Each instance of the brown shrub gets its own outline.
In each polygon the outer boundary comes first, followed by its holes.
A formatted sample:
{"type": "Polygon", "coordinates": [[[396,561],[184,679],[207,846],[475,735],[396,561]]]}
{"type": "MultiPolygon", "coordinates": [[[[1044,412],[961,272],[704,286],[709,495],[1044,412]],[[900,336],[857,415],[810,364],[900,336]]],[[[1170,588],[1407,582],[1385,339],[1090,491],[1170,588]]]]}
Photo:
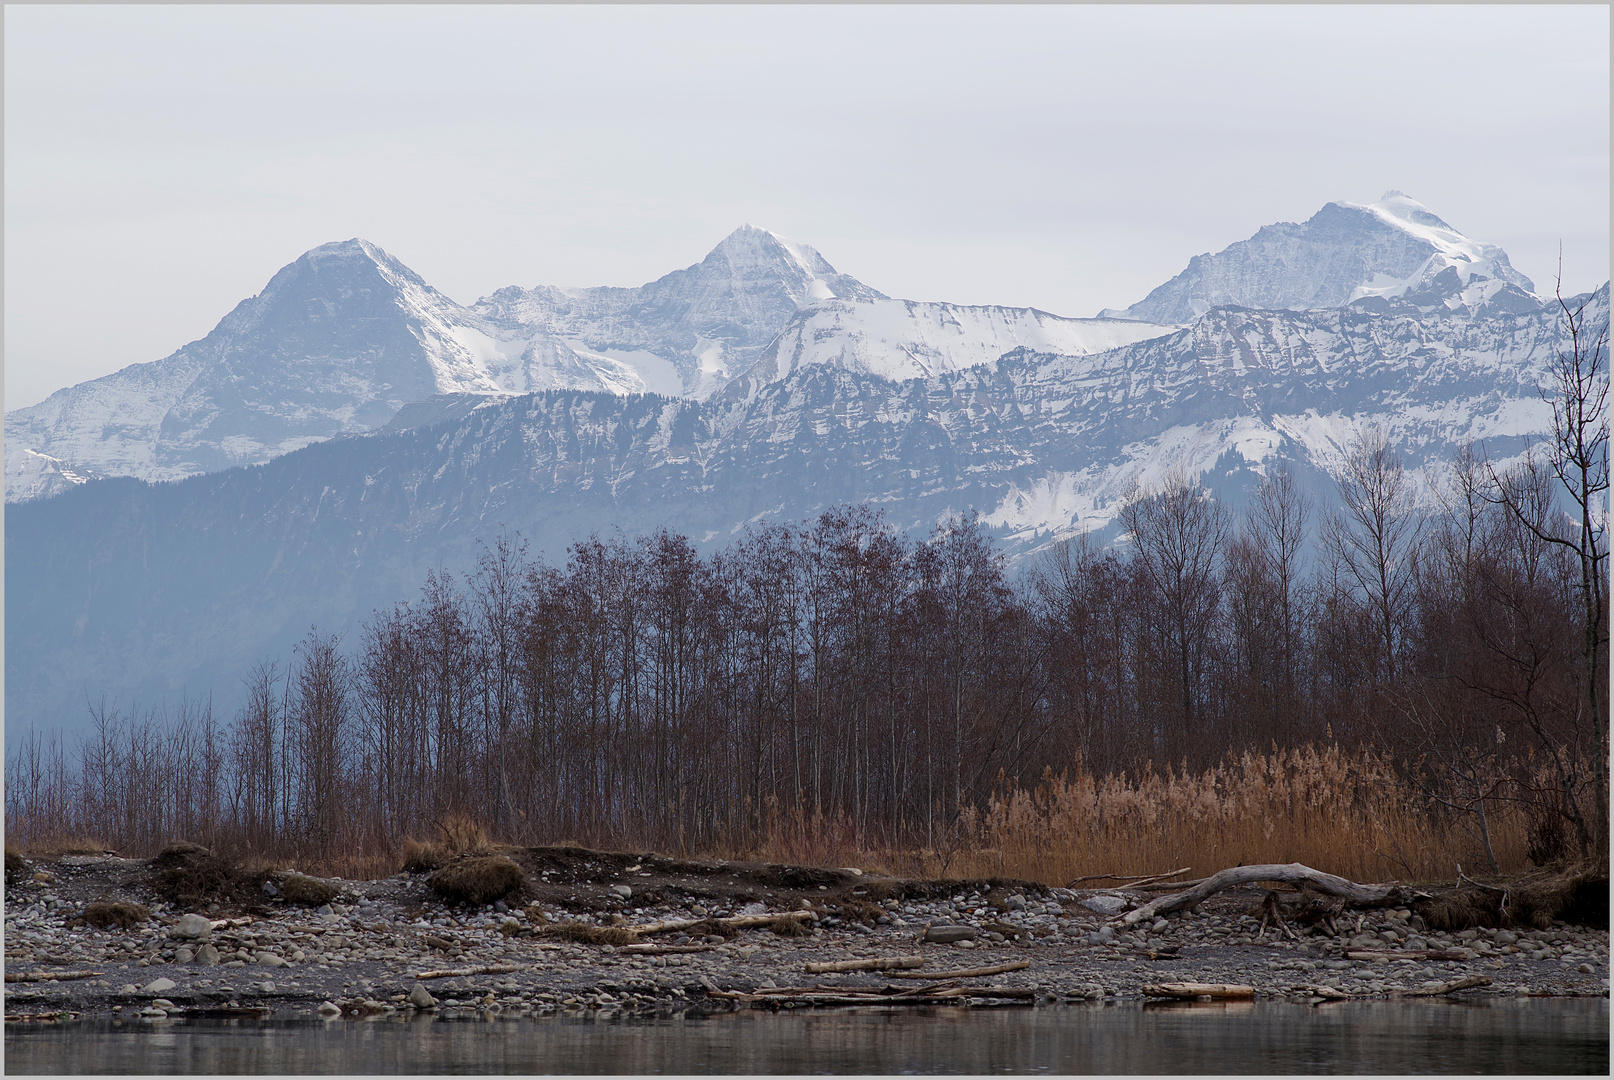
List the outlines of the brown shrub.
{"type": "Polygon", "coordinates": [[[404,841],[402,871],[410,873],[430,872],[441,868],[449,857],[440,844],[432,841],[418,841],[411,838],[404,841]]]}
{"type": "Polygon", "coordinates": [[[209,903],[262,903],[256,877],[245,873],[234,859],[220,855],[207,848],[186,841],[167,846],[150,863],[155,871],[152,887],[163,899],[182,907],[193,909],[209,903]]]}
{"type": "Polygon", "coordinates": [[[515,862],[504,856],[466,857],[451,863],[431,875],[427,882],[435,892],[451,903],[486,904],[501,899],[521,886],[523,878],[521,869],[515,862]]]}
{"type": "Polygon", "coordinates": [[[5,850],[5,864],[4,877],[5,883],[9,886],[14,879],[27,875],[30,869],[29,864],[18,852],[7,846],[5,850]]]}
{"type": "Polygon", "coordinates": [[[148,908],[141,905],[125,902],[104,901],[88,904],[80,916],[86,923],[101,929],[116,927],[123,928],[131,928],[149,919],[151,914],[148,908]]]}
{"type": "Polygon", "coordinates": [[[285,876],[277,885],[281,894],[288,902],[308,906],[317,906],[328,903],[340,894],[339,887],[312,877],[297,873],[293,873],[285,876]]]}

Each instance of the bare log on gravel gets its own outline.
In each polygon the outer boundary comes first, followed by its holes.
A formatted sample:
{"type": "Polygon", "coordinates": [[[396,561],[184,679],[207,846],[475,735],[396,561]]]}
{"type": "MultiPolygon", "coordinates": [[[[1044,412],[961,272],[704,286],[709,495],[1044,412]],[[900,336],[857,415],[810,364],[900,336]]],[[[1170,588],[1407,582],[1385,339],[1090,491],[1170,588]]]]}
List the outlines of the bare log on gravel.
{"type": "Polygon", "coordinates": [[[985,967],[970,969],[928,972],[892,972],[889,977],[896,978],[947,980],[988,976],[1026,969],[1031,966],[1029,961],[1022,960],[985,967]]]}
{"type": "Polygon", "coordinates": [[[1333,1001],[1348,1000],[1352,998],[1352,994],[1329,987],[1314,985],[1299,985],[1291,988],[1292,992],[1309,994],[1327,1001],[1333,1001]]]}
{"type": "Polygon", "coordinates": [[[1439,995],[1491,985],[1492,981],[1489,977],[1474,975],[1447,981],[1434,986],[1406,991],[1402,996],[1414,997],[1439,995]]]}
{"type": "Polygon", "coordinates": [[[1380,950],[1349,950],[1346,954],[1346,959],[1367,961],[1384,960],[1426,960],[1459,961],[1473,959],[1473,953],[1469,950],[1451,949],[1447,950],[1422,950],[1402,951],[1380,950]]]}
{"type": "Polygon", "coordinates": [[[1228,984],[1192,983],[1166,983],[1142,987],[1145,996],[1184,999],[1194,999],[1204,997],[1220,999],[1237,999],[1254,998],[1256,988],[1252,986],[1228,984]]]}
{"type": "Polygon", "coordinates": [[[681,931],[700,925],[718,925],[734,929],[776,925],[789,922],[810,920],[815,917],[815,913],[805,910],[793,912],[698,919],[675,919],[623,928],[640,936],[681,931]]]}
{"type": "Polygon", "coordinates": [[[423,980],[454,977],[465,977],[483,975],[512,973],[522,970],[521,965],[507,964],[455,969],[437,970],[421,972],[412,976],[416,980],[423,980]]]}
{"type": "Polygon", "coordinates": [[[866,990],[846,987],[784,988],[759,989],[753,992],[709,991],[709,996],[777,1008],[784,1006],[824,1006],[973,1004],[972,999],[995,999],[1001,1003],[1031,1003],[1039,992],[1033,988],[1007,987],[961,987],[938,983],[905,989],[893,987],[866,990]]]}
{"type": "Polygon", "coordinates": [[[921,968],[924,963],[924,956],[904,956],[902,957],[859,959],[829,962],[811,962],[804,964],[804,970],[808,973],[823,973],[865,971],[880,971],[921,968]]]}
{"type": "Polygon", "coordinates": [[[4,983],[43,981],[57,981],[83,979],[101,976],[104,972],[92,971],[42,972],[5,972],[4,983]]]}
{"type": "Polygon", "coordinates": [[[1315,891],[1342,898],[1351,904],[1377,906],[1412,898],[1412,894],[1400,886],[1379,884],[1364,885],[1296,863],[1284,864],[1266,864],[1229,868],[1212,875],[1193,887],[1152,901],[1124,915],[1120,921],[1128,927],[1158,915],[1192,907],[1218,892],[1228,888],[1266,881],[1277,881],[1292,884],[1307,884],[1315,891]]]}
{"type": "Polygon", "coordinates": [[[696,953],[713,951],[715,946],[708,945],[672,945],[635,944],[618,947],[618,955],[643,956],[696,953]]]}

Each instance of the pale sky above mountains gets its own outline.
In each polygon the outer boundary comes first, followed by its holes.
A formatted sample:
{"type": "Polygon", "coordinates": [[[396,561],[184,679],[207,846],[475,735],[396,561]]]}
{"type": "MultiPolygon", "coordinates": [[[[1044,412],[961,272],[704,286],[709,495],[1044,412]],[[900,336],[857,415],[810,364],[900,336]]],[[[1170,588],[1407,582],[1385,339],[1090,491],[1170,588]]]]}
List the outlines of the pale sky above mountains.
{"type": "Polygon", "coordinates": [[[309,247],[358,235],[379,244],[462,304],[504,285],[636,285],[695,262],[743,221],[810,243],[839,269],[894,297],[1019,305],[1082,317],[1136,302],[1201,252],[1216,251],[1276,220],[1304,220],[1332,199],[1371,202],[1391,187],[1405,191],[1471,237],[1507,248],[1514,265],[1550,292],[1561,241],[1565,291],[1593,289],[1609,277],[1609,10],[1602,6],[648,6],[6,6],[6,409],[33,403],[55,389],[163,356],[196,337],[309,247]]]}

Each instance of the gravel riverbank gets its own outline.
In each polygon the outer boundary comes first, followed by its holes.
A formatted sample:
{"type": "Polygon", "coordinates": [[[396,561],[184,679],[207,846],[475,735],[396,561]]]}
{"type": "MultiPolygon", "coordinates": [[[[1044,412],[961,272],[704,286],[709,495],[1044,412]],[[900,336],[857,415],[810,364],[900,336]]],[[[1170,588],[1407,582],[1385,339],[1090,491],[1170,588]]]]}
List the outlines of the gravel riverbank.
{"type": "Polygon", "coordinates": [[[385,1016],[423,1009],[542,1014],[562,1010],[713,1010],[750,1006],[720,995],[786,987],[923,987],[884,971],[810,974],[805,965],[873,958],[924,957],[914,975],[1028,963],[1024,968],[956,982],[1032,991],[1033,1002],[1141,998],[1146,986],[1175,982],[1248,985],[1264,998],[1394,997],[1470,978],[1473,994],[1608,996],[1608,930],[1558,924],[1547,928],[1430,932],[1408,908],[1344,913],[1335,933],[1295,926],[1293,939],[1258,920],[1263,888],[1220,893],[1192,912],[1160,918],[1129,932],[1090,906],[1117,903],[1116,894],[1055,889],[1023,882],[913,882],[839,870],[680,860],[570,848],[511,851],[523,870],[523,885],[510,901],[471,908],[446,906],[417,874],[364,882],[323,878],[341,892],[327,905],[299,906],[266,894],[263,904],[186,911],[159,901],[148,862],[109,855],[38,857],[5,891],[6,1017],[224,1015],[385,1016]],[[777,931],[706,924],[644,937],[639,949],[574,940],[589,930],[798,911],[812,914],[777,931]],[[150,915],[128,927],[96,929],[81,918],[87,905],[100,900],[142,904],[150,915]],[[929,937],[970,937],[947,945],[924,940],[929,937]]]}

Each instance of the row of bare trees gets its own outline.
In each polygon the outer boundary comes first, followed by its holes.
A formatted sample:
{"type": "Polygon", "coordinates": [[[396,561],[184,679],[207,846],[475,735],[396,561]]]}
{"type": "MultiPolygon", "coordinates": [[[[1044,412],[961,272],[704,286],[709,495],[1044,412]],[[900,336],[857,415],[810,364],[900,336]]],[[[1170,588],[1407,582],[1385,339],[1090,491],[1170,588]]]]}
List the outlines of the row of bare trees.
{"type": "Polygon", "coordinates": [[[375,614],[349,642],[313,630],[288,660],[262,663],[247,679],[246,705],[226,728],[192,705],[171,722],[99,708],[93,736],[74,750],[31,739],[14,746],[8,764],[8,827],[15,836],[77,830],[134,849],[180,834],[266,850],[384,849],[450,815],[470,815],[510,839],[629,840],[677,850],[768,846],[831,821],[862,845],[935,847],[1004,786],[1030,787],[1079,760],[1093,773],[1140,773],[1161,762],[1205,768],[1238,751],[1328,743],[1389,751],[1432,810],[1470,823],[1494,863],[1490,830],[1498,813],[1528,813],[1538,858],[1607,852],[1606,374],[1599,365],[1606,336],[1559,363],[1556,436],[1546,453],[1498,470],[1474,450],[1458,455],[1430,510],[1388,439],[1371,432],[1348,450],[1335,511],[1321,513],[1283,469],[1272,471],[1241,518],[1185,477],[1130,498],[1119,515],[1128,542],[1104,548],[1087,535],[1055,546],[1012,581],[989,531],[973,516],[949,519],[924,540],[908,539],[867,506],[839,506],[806,523],[758,525],[709,559],[674,533],[582,541],[560,567],[529,558],[519,537],[497,537],[466,579],[430,572],[418,599],[375,614]]]}

